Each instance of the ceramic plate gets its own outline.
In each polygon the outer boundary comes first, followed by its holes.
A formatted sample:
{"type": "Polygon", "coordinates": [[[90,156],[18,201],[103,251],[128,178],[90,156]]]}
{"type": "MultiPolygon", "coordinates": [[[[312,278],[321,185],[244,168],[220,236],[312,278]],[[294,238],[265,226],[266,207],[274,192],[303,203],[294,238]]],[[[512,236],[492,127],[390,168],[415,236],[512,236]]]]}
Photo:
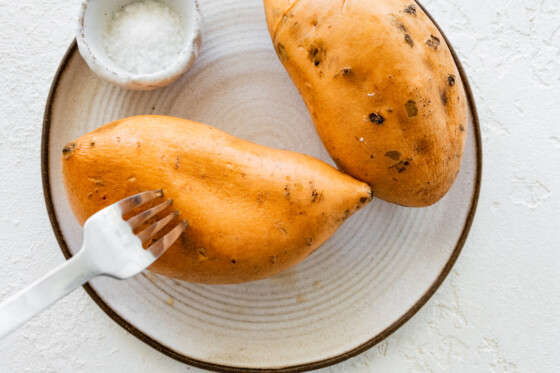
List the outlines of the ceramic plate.
{"type": "MultiPolygon", "coordinates": [[[[457,181],[447,196],[433,207],[421,209],[404,208],[377,200],[350,218],[332,238],[306,260],[291,270],[266,280],[234,286],[208,286],[177,281],[146,272],[126,281],[98,278],[86,285],[87,292],[107,314],[131,333],[158,350],[185,363],[213,370],[232,371],[241,369],[302,371],[334,364],[368,349],[389,335],[417,312],[437,289],[451,269],[466,239],[475,212],[481,177],[481,141],[474,103],[466,77],[461,73],[471,102],[467,144],[463,165],[457,181]]],[[[45,195],[54,230],[64,254],[68,257],[79,248],[81,229],[70,209],[62,184],[60,156],[64,144],[110,121],[137,114],[163,114],[186,118],[212,125],[241,138],[271,147],[303,152],[332,164],[316,133],[302,100],[276,56],[267,32],[262,2],[255,0],[200,0],[200,7],[205,23],[203,46],[195,67],[173,85],[151,92],[128,91],[101,81],[89,69],[78,53],[75,43],[71,45],[54,80],[45,115],[42,154],[45,195]]]]}

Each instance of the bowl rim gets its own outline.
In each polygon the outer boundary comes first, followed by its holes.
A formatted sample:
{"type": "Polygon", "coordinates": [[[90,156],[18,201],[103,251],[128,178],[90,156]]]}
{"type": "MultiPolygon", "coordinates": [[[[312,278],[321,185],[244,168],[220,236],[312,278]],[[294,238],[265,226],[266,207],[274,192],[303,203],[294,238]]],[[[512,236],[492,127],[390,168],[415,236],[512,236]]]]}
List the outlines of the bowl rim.
{"type": "Polygon", "coordinates": [[[146,74],[129,73],[124,69],[121,71],[116,71],[106,64],[100,61],[90,47],[88,43],[86,34],[84,30],[85,26],[84,18],[86,14],[90,0],[82,0],[79,11],[77,25],[75,32],[75,38],[80,54],[94,73],[105,80],[125,88],[134,89],[151,89],[161,87],[171,83],[193,66],[198,56],[202,38],[202,19],[199,8],[198,0],[187,0],[194,4],[193,24],[191,33],[185,37],[184,45],[178,58],[170,65],[162,70],[146,74]]]}
{"type": "MultiPolygon", "coordinates": [[[[471,87],[464,69],[454,49],[440,27],[422,4],[416,2],[438,29],[449,47],[463,82],[473,121],[475,145],[476,149],[476,174],[473,194],[464,227],[453,251],[445,266],[432,284],[410,309],[383,331],[369,340],[351,350],[330,358],[308,363],[278,368],[247,368],[210,363],[205,361],[194,359],[179,353],[152,338],[138,329],[112,309],[88,283],[82,287],[97,305],[114,321],[137,338],[158,351],[180,362],[196,367],[212,371],[232,373],[251,372],[299,373],[335,365],[360,354],[370,349],[388,337],[414,316],[428,301],[435,293],[445,280],[457,260],[468,237],[476,212],[481,188],[483,160],[481,131],[478,113],[471,87]]],[[[41,164],[43,191],[46,207],[53,231],[65,258],[70,259],[72,255],[65,240],[57,219],[53,202],[49,177],[49,139],[51,119],[53,104],[57,89],[63,73],[70,61],[77,51],[77,43],[75,39],[67,50],[57,70],[47,99],[43,122],[41,149],[41,164]]]]}

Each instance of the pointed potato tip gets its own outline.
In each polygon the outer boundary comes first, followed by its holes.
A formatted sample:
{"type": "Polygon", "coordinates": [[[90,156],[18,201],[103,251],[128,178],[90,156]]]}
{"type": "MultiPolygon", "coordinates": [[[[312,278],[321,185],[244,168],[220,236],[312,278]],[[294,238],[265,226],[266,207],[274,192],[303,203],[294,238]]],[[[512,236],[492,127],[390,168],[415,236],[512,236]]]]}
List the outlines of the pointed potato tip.
{"type": "Polygon", "coordinates": [[[278,24],[285,14],[293,5],[300,0],[263,0],[265,12],[270,34],[272,37],[278,24]]]}
{"type": "Polygon", "coordinates": [[[63,159],[66,160],[68,160],[73,153],[76,148],[76,143],[74,142],[70,142],[65,145],[62,150],[63,159]]]}
{"type": "Polygon", "coordinates": [[[360,198],[359,203],[360,204],[359,208],[361,208],[370,203],[373,199],[373,193],[370,188],[367,195],[360,198]]]}

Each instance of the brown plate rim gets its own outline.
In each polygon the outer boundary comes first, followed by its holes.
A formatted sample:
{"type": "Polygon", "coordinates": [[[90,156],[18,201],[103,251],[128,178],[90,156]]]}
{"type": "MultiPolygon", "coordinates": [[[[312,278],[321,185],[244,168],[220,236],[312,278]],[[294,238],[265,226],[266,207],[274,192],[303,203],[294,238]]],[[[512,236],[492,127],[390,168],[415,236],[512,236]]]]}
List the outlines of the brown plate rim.
{"type": "MultiPolygon", "coordinates": [[[[386,329],[368,341],[351,350],[331,358],[304,364],[279,368],[244,368],[211,363],[199,360],[180,354],[152,338],[135,327],[113,310],[88,283],[83,286],[85,290],[98,306],[112,319],[123,328],[142,341],[160,352],[176,360],[195,367],[218,372],[275,372],[290,373],[303,372],[322,368],[337,364],[366,351],[382,341],[394,332],[415,315],[429,300],[445,280],[461,252],[471,228],[477,207],[480,193],[482,176],[482,141],[478,114],[471,88],[463,67],[454,49],[438,24],[421,4],[417,2],[441,33],[450,49],[462,79],[468,99],[473,121],[475,139],[477,152],[476,156],[477,166],[475,182],[475,188],[464,228],[452,254],[440,274],[430,287],[409,310],[386,329]]],[[[53,230],[62,252],[67,260],[72,256],[63,235],[56,215],[51,193],[49,174],[49,141],[52,107],[60,80],[71,58],[78,51],[75,39],[68,48],[54,77],[47,100],[44,114],[41,145],[41,168],[44,197],[48,214],[53,230]]]]}

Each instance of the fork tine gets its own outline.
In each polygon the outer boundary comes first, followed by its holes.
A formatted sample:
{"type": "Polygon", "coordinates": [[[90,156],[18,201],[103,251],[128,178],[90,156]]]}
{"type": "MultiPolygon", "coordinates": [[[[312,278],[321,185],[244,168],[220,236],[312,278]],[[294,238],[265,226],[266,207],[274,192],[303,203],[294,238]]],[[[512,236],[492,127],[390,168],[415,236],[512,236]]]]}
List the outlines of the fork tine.
{"type": "Polygon", "coordinates": [[[157,214],[173,203],[173,199],[170,199],[148,210],[143,212],[136,216],[128,220],[127,222],[133,230],[138,227],[144,222],[157,214]]]}
{"type": "Polygon", "coordinates": [[[168,200],[141,213],[132,218],[131,218],[126,221],[130,227],[130,228],[134,229],[138,228],[141,224],[150,218],[162,211],[168,206],[170,206],[174,203],[172,199],[168,199],[168,200]]]}
{"type": "Polygon", "coordinates": [[[136,235],[143,243],[163,228],[172,220],[179,215],[179,211],[175,211],[164,218],[153,224],[138,234],[136,235]]]}
{"type": "Polygon", "coordinates": [[[151,252],[154,257],[157,258],[163,254],[180,236],[187,227],[189,223],[185,220],[179,224],[168,233],[146,249],[151,252]]]}
{"type": "Polygon", "coordinates": [[[117,203],[121,210],[123,215],[130,213],[131,211],[145,203],[155,199],[163,196],[163,192],[160,188],[160,190],[144,192],[135,195],[127,198],[117,203]]]}

